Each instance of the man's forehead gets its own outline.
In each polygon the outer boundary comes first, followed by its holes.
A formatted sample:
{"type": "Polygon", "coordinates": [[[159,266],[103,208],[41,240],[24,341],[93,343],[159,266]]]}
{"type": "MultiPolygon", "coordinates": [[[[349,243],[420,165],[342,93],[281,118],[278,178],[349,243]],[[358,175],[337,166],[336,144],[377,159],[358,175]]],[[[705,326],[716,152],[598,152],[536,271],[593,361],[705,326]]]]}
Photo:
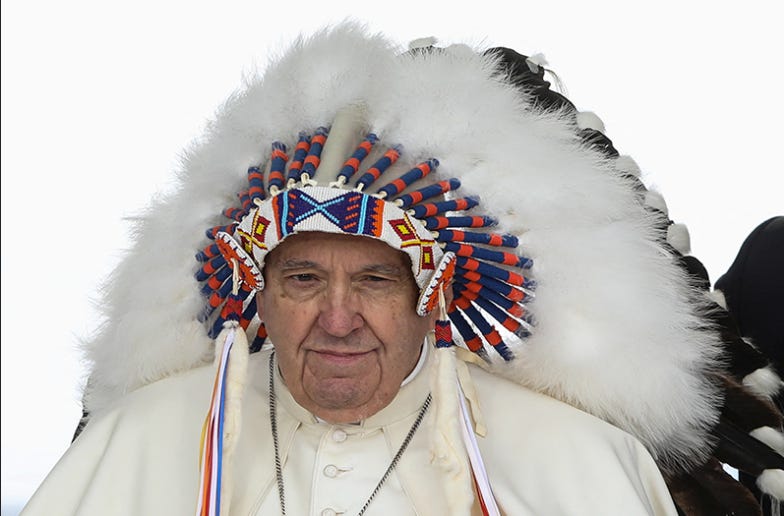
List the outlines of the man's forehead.
{"type": "Polygon", "coordinates": [[[410,270],[410,258],[403,252],[398,250],[381,240],[365,236],[319,232],[301,232],[288,237],[267,255],[266,263],[279,265],[283,263],[293,264],[300,263],[304,264],[309,262],[318,263],[320,258],[330,256],[344,257],[348,259],[360,259],[381,265],[386,264],[400,266],[410,270]]]}

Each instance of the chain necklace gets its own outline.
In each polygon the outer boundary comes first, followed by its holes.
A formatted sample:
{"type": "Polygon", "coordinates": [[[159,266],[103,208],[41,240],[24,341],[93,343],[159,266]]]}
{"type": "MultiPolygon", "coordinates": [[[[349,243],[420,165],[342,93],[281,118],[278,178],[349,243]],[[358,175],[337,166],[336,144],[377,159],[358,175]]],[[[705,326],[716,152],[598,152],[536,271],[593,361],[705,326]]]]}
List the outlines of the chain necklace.
{"type": "MultiPolygon", "coordinates": [[[[271,430],[273,439],[277,485],[282,516],[286,516],[284,486],[280,456],[277,426],[276,405],[276,400],[274,386],[274,351],[270,354],[269,365],[269,403],[271,430]]],[[[420,425],[432,401],[432,395],[428,394],[412,426],[379,482],[357,515],[362,516],[383,485],[396,467],[400,459],[420,425]]]]}

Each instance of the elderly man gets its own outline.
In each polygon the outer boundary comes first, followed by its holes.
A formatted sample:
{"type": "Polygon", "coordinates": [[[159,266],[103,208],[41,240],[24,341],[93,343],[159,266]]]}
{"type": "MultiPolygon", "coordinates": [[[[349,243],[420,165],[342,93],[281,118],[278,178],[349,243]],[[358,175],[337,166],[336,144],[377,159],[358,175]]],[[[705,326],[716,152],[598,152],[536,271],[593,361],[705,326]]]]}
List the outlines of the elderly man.
{"type": "MultiPolygon", "coordinates": [[[[471,486],[455,486],[449,479],[460,475],[457,470],[446,474],[432,461],[428,435],[436,429],[430,402],[432,364],[436,351],[424,344],[435,323],[434,316],[418,316],[415,310],[419,290],[413,278],[409,256],[382,242],[365,237],[304,231],[290,237],[267,256],[258,308],[275,348],[251,356],[242,412],[243,424],[232,465],[231,514],[292,514],[330,514],[357,513],[367,505],[368,514],[453,514],[449,498],[471,499],[471,486]],[[470,491],[447,492],[462,487],[470,491]]],[[[498,503],[505,514],[673,514],[667,490],[653,460],[636,439],[597,418],[471,366],[471,372],[488,429],[488,438],[480,444],[498,503]],[[587,470],[592,474],[576,483],[587,470]]],[[[105,413],[94,417],[25,511],[34,514],[191,514],[196,505],[199,431],[214,370],[208,366],[137,389],[105,413]]],[[[482,514],[477,500],[464,513],[482,514]]]]}
{"type": "Polygon", "coordinates": [[[677,514],[661,471],[674,476],[711,456],[709,428],[718,415],[717,389],[710,377],[720,351],[718,336],[700,323],[700,302],[663,238],[667,217],[648,208],[631,159],[619,156],[588,116],[548,89],[540,63],[503,48],[480,53],[461,45],[441,49],[420,41],[402,55],[388,42],[349,23],[297,45],[226,105],[204,140],[187,155],[180,192],[153,205],[135,250],[120,270],[107,300],[110,322],[89,348],[94,365],[84,402],[90,417],[84,430],[30,502],[24,514],[548,514],[677,514]],[[187,255],[201,247],[196,281],[187,255]],[[229,223],[212,215],[236,198],[240,204],[224,211],[229,223]],[[212,242],[199,244],[197,234],[206,225],[212,242]]]}

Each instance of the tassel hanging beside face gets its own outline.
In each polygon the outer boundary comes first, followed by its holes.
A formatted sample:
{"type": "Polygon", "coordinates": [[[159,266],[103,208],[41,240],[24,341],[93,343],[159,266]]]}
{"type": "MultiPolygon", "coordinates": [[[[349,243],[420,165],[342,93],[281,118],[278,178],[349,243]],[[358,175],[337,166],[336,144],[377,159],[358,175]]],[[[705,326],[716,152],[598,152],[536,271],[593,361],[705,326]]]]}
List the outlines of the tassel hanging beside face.
{"type": "MultiPolygon", "coordinates": [[[[450,321],[447,314],[443,283],[439,288],[440,319],[436,321],[434,344],[436,348],[434,383],[433,387],[436,419],[433,441],[433,452],[435,461],[441,465],[447,474],[450,486],[458,486],[456,490],[447,489],[447,494],[452,515],[470,512],[471,501],[468,494],[473,490],[476,494],[483,516],[496,516],[500,513],[492,492],[478,445],[470,409],[467,404],[462,383],[471,381],[465,363],[460,363],[456,357],[450,321]]],[[[472,392],[472,385],[467,388],[472,392]]]]}
{"type": "Polygon", "coordinates": [[[237,264],[234,260],[232,264],[234,270],[232,294],[227,301],[221,315],[226,321],[221,332],[216,339],[216,372],[210,407],[202,431],[201,443],[199,495],[196,516],[225,516],[229,514],[231,495],[231,461],[238,439],[241,426],[241,402],[247,374],[248,350],[247,336],[239,321],[242,314],[242,299],[239,292],[239,276],[237,264]]]}
{"type": "Polygon", "coordinates": [[[459,399],[460,403],[461,425],[463,436],[471,466],[473,479],[480,504],[483,514],[487,516],[500,516],[500,511],[496,503],[478,444],[472,421],[472,417],[469,411],[463,391],[462,387],[458,381],[459,399]]]}
{"type": "Polygon", "coordinates": [[[202,516],[220,516],[221,480],[224,442],[223,433],[225,410],[225,389],[229,358],[237,330],[234,326],[223,330],[218,337],[217,342],[222,344],[220,353],[217,358],[218,365],[215,378],[210,408],[202,430],[200,464],[201,469],[197,515],[202,516]]]}

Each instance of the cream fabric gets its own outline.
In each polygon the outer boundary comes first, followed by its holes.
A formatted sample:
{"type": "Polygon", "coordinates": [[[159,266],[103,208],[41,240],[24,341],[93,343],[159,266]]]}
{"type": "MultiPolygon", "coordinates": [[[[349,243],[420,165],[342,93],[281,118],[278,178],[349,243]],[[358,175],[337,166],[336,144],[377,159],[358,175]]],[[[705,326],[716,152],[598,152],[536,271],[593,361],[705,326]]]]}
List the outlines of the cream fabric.
{"type": "MultiPolygon", "coordinates": [[[[670,496],[653,459],[635,438],[587,413],[469,366],[489,432],[479,442],[499,506],[506,515],[676,515],[670,496]]],[[[186,515],[195,514],[200,432],[211,394],[213,368],[203,367],[152,384],[131,393],[93,419],[45,480],[22,513],[26,516],[49,515],[186,515]]],[[[427,367],[403,388],[391,405],[361,424],[337,426],[321,423],[296,403],[277,376],[279,432],[289,515],[356,513],[371,493],[412,424],[429,390],[429,371],[427,367]]],[[[268,409],[268,351],[250,357],[248,389],[243,401],[242,432],[233,464],[234,492],[231,503],[231,515],[280,514],[268,409]]],[[[442,472],[430,464],[429,435],[433,418],[429,412],[398,466],[369,508],[367,515],[444,515],[448,495],[442,472]]]]}

